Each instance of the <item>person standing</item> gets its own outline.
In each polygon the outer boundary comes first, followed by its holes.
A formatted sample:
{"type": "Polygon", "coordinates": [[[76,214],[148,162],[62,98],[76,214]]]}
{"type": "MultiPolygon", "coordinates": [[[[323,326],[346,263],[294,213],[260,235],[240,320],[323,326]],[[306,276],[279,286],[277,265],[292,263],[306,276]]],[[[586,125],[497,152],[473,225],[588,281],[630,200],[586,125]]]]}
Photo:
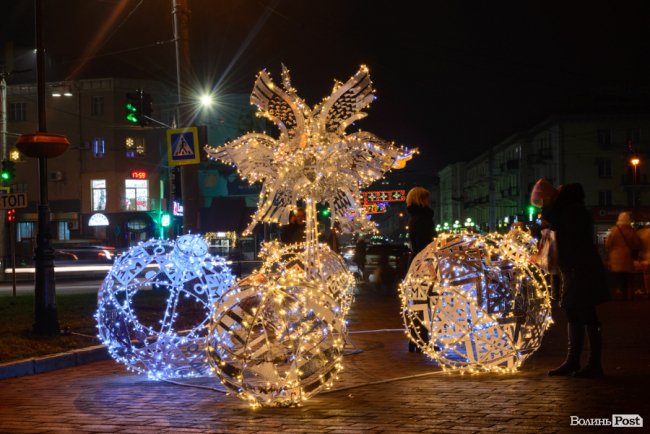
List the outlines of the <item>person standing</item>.
{"type": "Polygon", "coordinates": [[[406,199],[407,210],[410,214],[410,218],[408,224],[408,231],[412,256],[413,258],[430,243],[436,235],[433,219],[434,213],[430,206],[430,194],[427,189],[418,186],[411,189],[408,193],[406,199]]]}
{"type": "Polygon", "coordinates": [[[634,293],[633,277],[635,271],[634,262],[636,254],[642,247],[641,241],[635,230],[631,225],[632,221],[630,212],[621,212],[618,217],[616,224],[610,230],[605,245],[608,255],[608,260],[609,268],[613,275],[619,289],[622,293],[623,299],[633,299],[634,293]]]}
{"type": "Polygon", "coordinates": [[[298,208],[295,214],[290,216],[290,220],[289,224],[281,227],[280,239],[284,244],[304,242],[305,238],[306,222],[305,224],[306,212],[304,208],[298,208]]]}
{"type": "MultiPolygon", "coordinates": [[[[408,224],[408,230],[411,252],[411,260],[430,243],[436,235],[433,219],[434,213],[430,206],[430,194],[428,190],[422,187],[418,186],[411,189],[408,193],[406,199],[407,210],[410,214],[410,218],[408,224]]],[[[428,330],[423,323],[424,319],[422,315],[417,331],[412,329],[411,334],[417,334],[423,342],[429,342],[428,330]]],[[[409,352],[421,352],[414,342],[409,341],[409,352]]]]}
{"type": "Polygon", "coordinates": [[[361,280],[364,280],[364,276],[366,260],[367,245],[365,240],[362,235],[360,235],[355,245],[355,249],[353,257],[353,262],[357,265],[359,273],[361,277],[361,280]]]}
{"type": "Polygon", "coordinates": [[[599,377],[603,375],[601,360],[602,350],[602,341],[601,324],[597,315],[596,306],[610,299],[606,281],[606,272],[595,245],[593,223],[589,212],[584,205],[584,190],[580,184],[568,184],[557,189],[545,179],[541,179],[534,185],[530,199],[530,203],[542,209],[542,217],[549,222],[551,230],[555,231],[559,269],[562,281],[561,285],[560,304],[566,314],[568,325],[568,346],[566,360],[557,368],[548,372],[550,376],[571,375],[578,377],[599,377]],[[589,348],[587,365],[581,370],[580,358],[583,347],[585,332],[588,338],[589,348]]]}

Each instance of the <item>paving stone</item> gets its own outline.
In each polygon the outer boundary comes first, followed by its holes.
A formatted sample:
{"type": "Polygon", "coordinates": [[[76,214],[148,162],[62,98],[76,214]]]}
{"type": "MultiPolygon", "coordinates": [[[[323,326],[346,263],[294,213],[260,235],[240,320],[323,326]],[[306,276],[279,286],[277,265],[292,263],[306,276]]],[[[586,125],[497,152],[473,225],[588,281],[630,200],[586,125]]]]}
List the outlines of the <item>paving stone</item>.
{"type": "MultiPolygon", "coordinates": [[[[321,393],[297,408],[251,409],[234,397],[190,385],[217,385],[216,379],[197,379],[185,387],[163,382],[154,382],[129,372],[110,359],[41,374],[0,380],[0,432],[62,432],[179,433],[183,432],[230,433],[366,432],[377,433],[423,432],[430,433],[475,432],[595,432],[568,425],[571,417],[611,417],[611,413],[639,413],[648,422],[647,393],[650,387],[650,335],[638,332],[646,327],[650,304],[647,299],[632,303],[614,302],[601,306],[600,313],[606,330],[604,362],[606,367],[617,366],[602,380],[547,377],[546,372],[560,363],[564,356],[565,326],[560,317],[544,338],[541,349],[526,362],[519,373],[508,375],[463,375],[441,373],[432,361],[420,354],[408,353],[403,333],[387,332],[350,335],[350,340],[362,352],[344,357],[345,368],[332,391],[321,393]],[[426,376],[401,378],[421,374],[426,376]]],[[[398,297],[376,294],[363,290],[357,296],[351,314],[352,330],[402,328],[398,297]]]]}

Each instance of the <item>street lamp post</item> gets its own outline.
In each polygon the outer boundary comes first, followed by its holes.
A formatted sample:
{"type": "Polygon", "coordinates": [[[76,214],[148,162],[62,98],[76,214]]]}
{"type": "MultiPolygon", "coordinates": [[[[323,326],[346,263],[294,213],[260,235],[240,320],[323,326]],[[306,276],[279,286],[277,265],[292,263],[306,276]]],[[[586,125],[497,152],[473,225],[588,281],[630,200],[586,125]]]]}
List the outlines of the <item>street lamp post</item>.
{"type": "Polygon", "coordinates": [[[636,189],[636,187],[638,180],[638,167],[640,163],[640,159],[635,156],[630,159],[630,163],[632,164],[633,168],[633,181],[634,189],[632,192],[632,202],[633,208],[636,208],[637,204],[637,197],[638,193],[636,189]]]}
{"type": "Polygon", "coordinates": [[[69,143],[65,136],[46,133],[44,59],[44,50],[42,26],[42,0],[35,0],[35,18],[37,81],[38,133],[21,135],[15,144],[20,152],[29,157],[38,158],[40,199],[38,209],[38,229],[35,253],[35,306],[33,330],[36,335],[52,335],[60,333],[56,306],[56,295],[53,264],[54,252],[51,246],[50,213],[48,197],[47,159],[61,155],[69,147],[69,143]]]}

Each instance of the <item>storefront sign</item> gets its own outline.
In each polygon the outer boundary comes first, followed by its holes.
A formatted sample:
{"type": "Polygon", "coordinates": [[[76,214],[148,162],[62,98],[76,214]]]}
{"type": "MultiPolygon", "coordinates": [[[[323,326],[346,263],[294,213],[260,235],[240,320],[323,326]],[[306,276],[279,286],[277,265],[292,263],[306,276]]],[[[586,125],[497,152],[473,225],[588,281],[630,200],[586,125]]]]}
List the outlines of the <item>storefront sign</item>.
{"type": "Polygon", "coordinates": [[[92,227],[101,226],[107,226],[109,225],[109,221],[107,217],[103,214],[101,213],[97,213],[95,214],[94,214],[90,217],[88,222],[88,226],[92,227]]]}

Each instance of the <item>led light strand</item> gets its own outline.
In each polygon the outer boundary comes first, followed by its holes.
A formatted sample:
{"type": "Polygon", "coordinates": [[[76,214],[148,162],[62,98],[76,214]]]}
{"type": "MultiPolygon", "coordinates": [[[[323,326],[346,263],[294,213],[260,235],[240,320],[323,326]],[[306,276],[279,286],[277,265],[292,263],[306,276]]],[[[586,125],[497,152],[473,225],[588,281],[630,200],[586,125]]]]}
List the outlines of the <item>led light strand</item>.
{"type": "Polygon", "coordinates": [[[399,289],[407,337],[446,370],[475,373],[480,372],[513,372],[539,347],[544,333],[551,323],[548,275],[529,260],[536,250],[535,240],[526,232],[515,230],[505,235],[493,233],[484,236],[470,233],[460,234],[442,234],[415,257],[406,277],[399,289]]]}

